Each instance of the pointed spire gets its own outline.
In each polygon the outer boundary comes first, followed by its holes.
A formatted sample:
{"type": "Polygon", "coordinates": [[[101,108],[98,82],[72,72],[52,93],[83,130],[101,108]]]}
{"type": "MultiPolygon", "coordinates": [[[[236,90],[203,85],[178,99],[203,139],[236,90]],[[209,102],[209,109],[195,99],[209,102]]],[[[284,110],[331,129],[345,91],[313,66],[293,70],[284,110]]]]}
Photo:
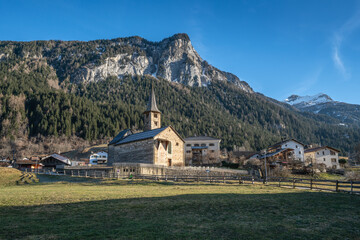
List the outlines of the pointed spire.
{"type": "Polygon", "coordinates": [[[146,111],[144,112],[157,112],[161,113],[160,112],[157,107],[156,100],[153,87],[152,85],[152,89],[151,94],[149,98],[149,102],[148,102],[146,111]]]}

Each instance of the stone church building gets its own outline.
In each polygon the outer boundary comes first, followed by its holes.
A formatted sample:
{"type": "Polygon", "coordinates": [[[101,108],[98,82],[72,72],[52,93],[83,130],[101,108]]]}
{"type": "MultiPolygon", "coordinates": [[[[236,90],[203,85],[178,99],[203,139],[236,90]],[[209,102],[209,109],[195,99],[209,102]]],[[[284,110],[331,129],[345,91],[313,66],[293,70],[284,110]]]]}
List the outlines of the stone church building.
{"type": "Polygon", "coordinates": [[[161,127],[161,112],[158,110],[153,89],[152,89],[146,111],[143,113],[144,117],[144,132],[134,133],[129,129],[121,131],[108,145],[108,165],[113,165],[119,163],[141,163],[165,166],[185,166],[184,149],[184,141],[172,126],[161,127]]]}

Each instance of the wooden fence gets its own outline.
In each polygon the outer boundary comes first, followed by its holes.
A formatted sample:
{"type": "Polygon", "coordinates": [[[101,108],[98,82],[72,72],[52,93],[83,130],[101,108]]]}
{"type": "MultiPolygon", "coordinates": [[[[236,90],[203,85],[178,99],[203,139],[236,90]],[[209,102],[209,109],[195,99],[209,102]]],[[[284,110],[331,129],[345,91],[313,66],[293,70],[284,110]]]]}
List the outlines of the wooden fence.
{"type": "Polygon", "coordinates": [[[82,177],[108,179],[130,179],[173,182],[196,183],[210,183],[214,184],[218,183],[229,184],[265,184],[273,186],[306,189],[339,192],[345,192],[353,194],[360,194],[360,181],[348,181],[328,180],[297,178],[292,178],[270,177],[267,180],[250,176],[237,175],[229,176],[210,176],[169,175],[123,175],[117,172],[97,171],[75,170],[69,170],[59,173],[59,172],[40,170],[35,170],[37,174],[60,175],[66,175],[74,177],[82,177]]]}

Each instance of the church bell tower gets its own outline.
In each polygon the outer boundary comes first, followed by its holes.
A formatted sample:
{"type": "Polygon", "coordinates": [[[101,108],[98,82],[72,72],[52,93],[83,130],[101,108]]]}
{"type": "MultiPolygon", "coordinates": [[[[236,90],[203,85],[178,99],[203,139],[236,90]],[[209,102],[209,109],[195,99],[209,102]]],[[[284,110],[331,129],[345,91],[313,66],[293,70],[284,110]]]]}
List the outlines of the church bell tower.
{"type": "Polygon", "coordinates": [[[157,106],[154,91],[152,87],[150,98],[149,96],[149,102],[148,102],[146,111],[142,114],[144,114],[144,131],[147,131],[159,128],[161,128],[161,113],[158,109],[157,106]]]}

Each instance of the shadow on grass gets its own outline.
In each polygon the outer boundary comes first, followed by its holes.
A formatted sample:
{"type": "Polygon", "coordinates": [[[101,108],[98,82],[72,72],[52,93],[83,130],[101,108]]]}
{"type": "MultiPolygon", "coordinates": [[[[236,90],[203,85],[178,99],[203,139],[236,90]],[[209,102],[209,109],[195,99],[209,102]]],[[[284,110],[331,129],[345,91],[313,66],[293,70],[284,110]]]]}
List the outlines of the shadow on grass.
{"type": "Polygon", "coordinates": [[[295,192],[279,194],[192,194],[164,197],[120,199],[22,207],[0,207],[0,239],[16,239],[20,238],[35,239],[161,239],[357,239],[360,233],[360,197],[342,194],[311,192],[295,192]]]}

